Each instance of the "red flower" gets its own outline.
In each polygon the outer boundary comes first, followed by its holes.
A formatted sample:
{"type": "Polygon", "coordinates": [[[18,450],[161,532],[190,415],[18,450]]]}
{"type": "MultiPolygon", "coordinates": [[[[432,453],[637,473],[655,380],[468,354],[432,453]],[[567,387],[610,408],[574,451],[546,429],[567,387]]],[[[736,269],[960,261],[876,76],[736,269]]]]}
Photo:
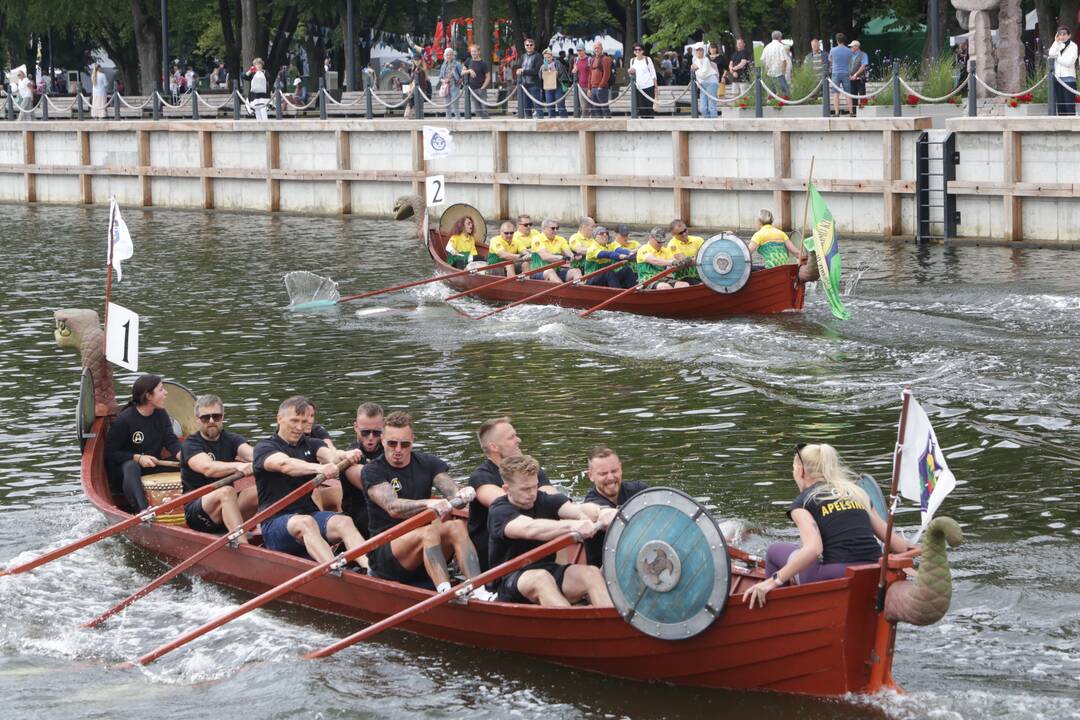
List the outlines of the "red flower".
{"type": "Polygon", "coordinates": [[[784,102],[780,101],[778,101],[776,105],[777,109],[782,109],[780,108],[784,107],[784,102]]]}
{"type": "Polygon", "coordinates": [[[1033,102],[1033,93],[1025,93],[1017,98],[1020,102],[1027,103],[1033,102]]]}
{"type": "Polygon", "coordinates": [[[948,101],[951,104],[956,105],[960,102],[956,96],[951,96],[948,101]]]}
{"type": "Polygon", "coordinates": [[[909,94],[906,99],[907,105],[917,105],[919,102],[919,98],[913,94],[909,94]]]}
{"type": "Polygon", "coordinates": [[[1014,108],[1018,107],[1018,100],[1015,98],[1011,98],[1009,101],[1009,106],[1014,108]]]}
{"type": "Polygon", "coordinates": [[[860,104],[860,107],[864,107],[868,105],[868,99],[864,98],[863,98],[859,100],[860,104]]]}
{"type": "Polygon", "coordinates": [[[745,109],[747,108],[747,104],[744,102],[740,102],[738,106],[741,109],[745,109]]]}
{"type": "Polygon", "coordinates": [[[790,96],[786,95],[783,95],[781,96],[784,101],[788,101],[790,100],[790,96]]]}

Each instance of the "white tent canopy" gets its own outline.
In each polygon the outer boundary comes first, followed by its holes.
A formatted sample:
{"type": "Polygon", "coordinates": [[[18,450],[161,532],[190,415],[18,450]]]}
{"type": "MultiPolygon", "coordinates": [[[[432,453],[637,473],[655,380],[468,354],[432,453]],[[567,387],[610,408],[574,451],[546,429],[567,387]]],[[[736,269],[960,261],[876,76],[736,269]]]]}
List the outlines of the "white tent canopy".
{"type": "Polygon", "coordinates": [[[594,44],[598,40],[602,42],[606,53],[613,54],[616,50],[623,51],[623,44],[609,35],[597,36],[593,38],[574,38],[557,32],[550,40],[548,46],[556,54],[561,51],[565,51],[569,54],[574,53],[576,46],[579,42],[584,44],[588,53],[592,53],[594,44]]]}

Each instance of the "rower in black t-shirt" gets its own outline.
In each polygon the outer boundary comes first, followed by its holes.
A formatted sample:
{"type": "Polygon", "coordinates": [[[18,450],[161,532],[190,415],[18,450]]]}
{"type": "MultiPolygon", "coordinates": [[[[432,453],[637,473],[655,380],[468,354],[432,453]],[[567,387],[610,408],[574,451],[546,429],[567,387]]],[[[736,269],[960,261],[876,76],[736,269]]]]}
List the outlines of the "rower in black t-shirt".
{"type": "Polygon", "coordinates": [[[177,461],[182,447],[172,428],[172,422],[164,408],[167,392],[160,376],[145,373],[134,382],[132,390],[132,398],[110,426],[106,441],[106,467],[110,488],[114,494],[123,493],[130,511],[140,512],[149,506],[142,483],[142,476],[159,472],[158,461],[167,458],[166,451],[177,461]]]}
{"type": "MultiPolygon", "coordinates": [[[[474,497],[470,488],[460,489],[448,473],[448,466],[438,456],[413,451],[414,435],[411,418],[407,412],[399,411],[386,415],[382,437],[384,455],[364,466],[361,475],[368,502],[370,536],[374,536],[431,507],[442,519],[413,530],[373,550],[370,559],[372,571],[380,577],[408,584],[421,585],[429,578],[439,593],[450,589],[450,580],[447,559],[456,556],[461,571],[470,579],[480,573],[476,550],[469,539],[464,521],[448,518],[451,498],[459,497],[467,501],[474,497]],[[431,498],[433,488],[437,488],[445,499],[435,500],[431,498]]],[[[479,587],[472,595],[482,600],[491,597],[479,587]]]]}
{"type": "Polygon", "coordinates": [[[369,520],[367,499],[363,489],[361,474],[363,466],[383,455],[382,438],[384,419],[383,408],[374,402],[366,402],[359,405],[353,425],[356,440],[347,446],[348,450],[361,450],[361,459],[358,464],[347,469],[342,484],[342,511],[351,517],[359,530],[366,538],[369,531],[369,520]]]}
{"type": "MultiPolygon", "coordinates": [[[[612,508],[616,509],[638,493],[648,488],[647,484],[641,481],[623,481],[621,461],[615,451],[606,446],[596,446],[588,452],[588,475],[594,486],[586,494],[583,504],[596,507],[598,512],[606,511],[605,518],[613,517],[612,508]]],[[[588,564],[598,567],[602,567],[603,557],[603,546],[607,531],[597,533],[585,543],[588,564]]]]}
{"type": "MultiPolygon", "coordinates": [[[[203,395],[196,400],[194,410],[199,430],[186,438],[182,446],[181,477],[184,494],[239,471],[247,475],[252,472],[253,450],[244,437],[224,429],[224,409],[222,400],[216,395],[203,395]]],[[[208,533],[221,534],[234,530],[255,512],[258,500],[257,491],[252,485],[239,492],[234,484],[217,489],[185,505],[184,512],[187,525],[190,529],[208,533]]],[[[240,537],[239,542],[247,542],[246,537],[240,537]]]]}
{"type": "MultiPolygon", "coordinates": [[[[493,568],[570,532],[577,532],[584,538],[590,538],[596,530],[596,523],[589,519],[579,506],[564,496],[538,492],[539,463],[529,455],[519,455],[504,459],[499,468],[506,487],[506,495],[495,500],[489,510],[489,558],[493,568]]],[[[567,607],[587,596],[594,607],[608,607],[612,605],[603,577],[598,568],[587,565],[557,563],[553,554],[534,561],[524,568],[508,574],[487,588],[498,593],[498,599],[505,602],[536,603],[544,606],[567,607]]]]}
{"type": "MultiPolygon", "coordinates": [[[[344,452],[330,449],[321,441],[305,435],[304,428],[309,402],[301,396],[294,396],[283,401],[277,412],[277,433],[255,445],[253,465],[260,511],[276,503],[319,473],[330,479],[338,475],[336,463],[346,459],[356,463],[361,453],[354,451],[344,452]]],[[[309,494],[299,498],[262,523],[264,547],[301,556],[307,554],[320,563],[334,558],[328,543],[343,542],[348,550],[362,545],[363,539],[350,518],[344,515],[319,510],[309,494]]]]}
{"type": "MultiPolygon", "coordinates": [[[[342,488],[339,478],[328,478],[313,494],[313,499],[318,506],[320,510],[335,512],[340,512],[342,508],[342,488]]],[[[304,422],[304,432],[306,436],[320,440],[332,450],[337,450],[327,429],[322,425],[316,423],[316,407],[312,402],[309,406],[304,422]]]]}
{"type": "MultiPolygon", "coordinates": [[[[764,606],[766,596],[770,591],[787,583],[803,584],[844,577],[848,565],[878,561],[882,553],[876,539],[885,540],[887,525],[875,512],[865,492],[851,479],[855,476],[841,463],[835,448],[827,444],[798,444],[792,466],[793,477],[800,493],[788,509],[788,514],[799,530],[801,546],[791,543],[775,543],[769,546],[766,556],[766,579],[749,588],[743,595],[751,609],[758,605],[764,606]]],[[[909,544],[894,532],[890,539],[891,551],[901,553],[910,549],[909,544]]]]}
{"type": "MultiPolygon", "coordinates": [[[[481,569],[486,570],[490,567],[488,560],[488,508],[495,500],[504,495],[503,482],[499,472],[499,463],[507,457],[521,454],[520,447],[521,441],[508,417],[501,417],[483,422],[477,432],[478,441],[487,458],[473,471],[467,483],[476,491],[476,498],[470,503],[468,525],[469,535],[477,551],[481,569]]],[[[541,467],[538,478],[541,491],[547,493],[558,493],[541,467]]]]}

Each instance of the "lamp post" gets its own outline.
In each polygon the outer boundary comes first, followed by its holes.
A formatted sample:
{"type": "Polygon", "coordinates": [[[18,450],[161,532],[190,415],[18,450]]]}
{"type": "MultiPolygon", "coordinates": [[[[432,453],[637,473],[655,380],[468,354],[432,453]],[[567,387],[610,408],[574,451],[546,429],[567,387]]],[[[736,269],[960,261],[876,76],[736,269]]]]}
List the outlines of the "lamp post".
{"type": "Polygon", "coordinates": [[[167,0],[161,0],[161,30],[162,34],[161,63],[161,86],[163,93],[167,86],[169,73],[168,72],[168,42],[167,38],[168,32],[168,19],[167,0]]]}
{"type": "Polygon", "coordinates": [[[635,0],[636,23],[637,37],[637,42],[643,44],[643,28],[642,5],[642,0],[635,0]]]}

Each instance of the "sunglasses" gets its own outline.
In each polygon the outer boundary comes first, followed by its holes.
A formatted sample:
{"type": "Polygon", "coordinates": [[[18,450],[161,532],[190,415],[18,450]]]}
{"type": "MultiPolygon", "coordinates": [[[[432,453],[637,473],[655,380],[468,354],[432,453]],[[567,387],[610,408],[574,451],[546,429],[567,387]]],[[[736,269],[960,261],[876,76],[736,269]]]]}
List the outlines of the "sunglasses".
{"type": "Polygon", "coordinates": [[[531,227],[533,223],[529,222],[527,223],[519,223],[519,226],[524,227],[531,227]]]}
{"type": "Polygon", "coordinates": [[[224,414],[222,413],[210,413],[197,416],[200,421],[204,423],[211,422],[219,422],[223,420],[224,414]]]}
{"type": "Polygon", "coordinates": [[[801,450],[805,448],[808,443],[800,442],[795,445],[795,452],[801,464],[803,464],[803,460],[801,456],[801,450]]]}
{"type": "Polygon", "coordinates": [[[513,231],[502,231],[501,235],[502,234],[504,236],[511,236],[514,234],[513,231]]]}
{"type": "Polygon", "coordinates": [[[363,429],[358,432],[361,437],[369,437],[373,436],[380,437],[382,436],[382,430],[374,429],[363,429]]]}
{"type": "Polygon", "coordinates": [[[686,228],[683,229],[674,233],[677,235],[686,235],[688,231],[687,230],[686,228]]]}
{"type": "Polygon", "coordinates": [[[550,226],[550,229],[555,230],[557,230],[556,231],[560,229],[560,226],[558,225],[553,225],[555,226],[550,226]]]}
{"type": "Polygon", "coordinates": [[[634,52],[643,52],[643,48],[637,47],[639,48],[634,48],[634,52]]]}
{"type": "Polygon", "coordinates": [[[411,447],[413,443],[409,441],[385,440],[384,442],[387,447],[395,449],[398,448],[407,449],[411,447]]]}

